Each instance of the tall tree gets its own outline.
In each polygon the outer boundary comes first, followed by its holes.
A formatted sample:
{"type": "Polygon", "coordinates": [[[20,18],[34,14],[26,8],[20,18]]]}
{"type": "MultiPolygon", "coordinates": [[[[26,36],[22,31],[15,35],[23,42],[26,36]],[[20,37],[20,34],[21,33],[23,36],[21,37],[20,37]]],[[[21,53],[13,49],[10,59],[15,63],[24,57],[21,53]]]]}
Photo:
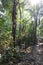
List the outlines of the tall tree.
{"type": "Polygon", "coordinates": [[[17,13],[16,9],[17,5],[17,1],[15,0],[14,1],[14,2],[12,14],[12,23],[13,21],[12,30],[13,40],[13,44],[15,48],[15,40],[16,28],[16,17],[17,13]]]}

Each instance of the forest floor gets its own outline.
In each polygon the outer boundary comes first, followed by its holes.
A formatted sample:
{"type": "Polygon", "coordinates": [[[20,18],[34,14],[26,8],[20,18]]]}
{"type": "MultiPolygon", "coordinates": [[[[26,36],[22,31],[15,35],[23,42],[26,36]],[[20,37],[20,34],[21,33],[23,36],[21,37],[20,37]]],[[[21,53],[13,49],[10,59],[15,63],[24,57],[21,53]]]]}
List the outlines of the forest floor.
{"type": "MultiPolygon", "coordinates": [[[[2,65],[43,65],[43,43],[38,43],[37,45],[34,45],[34,46],[29,46],[27,49],[20,49],[19,52],[16,53],[18,54],[18,58],[15,60],[13,59],[14,60],[9,62],[9,64],[6,63],[6,64],[2,64],[2,65]],[[18,62],[18,61],[20,61],[18,62]],[[13,62],[14,61],[14,62],[13,62]]],[[[1,64],[0,65],[1,65],[1,64]]]]}
{"type": "Polygon", "coordinates": [[[26,50],[27,51],[24,50],[20,51],[21,61],[21,62],[16,65],[43,65],[43,43],[40,43],[39,45],[39,43],[32,48],[32,50],[29,46],[26,50]]]}

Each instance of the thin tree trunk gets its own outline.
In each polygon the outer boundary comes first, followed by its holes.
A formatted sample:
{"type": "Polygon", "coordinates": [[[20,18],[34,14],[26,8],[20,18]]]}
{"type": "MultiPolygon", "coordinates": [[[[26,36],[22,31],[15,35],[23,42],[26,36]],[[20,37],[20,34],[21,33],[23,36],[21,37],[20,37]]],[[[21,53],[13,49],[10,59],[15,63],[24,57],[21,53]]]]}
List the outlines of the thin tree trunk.
{"type": "Polygon", "coordinates": [[[12,30],[13,40],[13,44],[15,48],[15,40],[16,28],[16,19],[17,11],[16,13],[17,2],[18,1],[14,0],[14,2],[12,14],[12,23],[13,21],[12,30]]]}
{"type": "Polygon", "coordinates": [[[21,38],[20,40],[21,34],[21,11],[20,4],[20,0],[18,0],[19,4],[19,10],[20,18],[19,29],[19,51],[20,53],[21,45],[21,38]]]}
{"type": "Polygon", "coordinates": [[[34,44],[37,44],[37,16],[35,20],[34,32],[34,44]]]}
{"type": "MultiPolygon", "coordinates": [[[[21,21],[21,11],[20,4],[20,0],[18,0],[19,4],[19,8],[20,20],[21,21]]],[[[21,36],[21,22],[19,24],[19,36],[21,36]]]]}

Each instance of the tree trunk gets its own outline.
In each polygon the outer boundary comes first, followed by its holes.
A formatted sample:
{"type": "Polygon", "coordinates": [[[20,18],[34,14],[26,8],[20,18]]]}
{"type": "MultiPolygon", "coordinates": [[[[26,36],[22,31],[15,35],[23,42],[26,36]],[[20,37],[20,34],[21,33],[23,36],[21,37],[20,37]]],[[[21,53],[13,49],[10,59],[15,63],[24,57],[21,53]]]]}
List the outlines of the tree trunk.
{"type": "Polygon", "coordinates": [[[14,0],[14,2],[12,14],[12,23],[13,21],[12,30],[13,40],[13,44],[15,48],[15,40],[16,28],[16,19],[17,11],[16,13],[17,2],[18,1],[14,0]]]}
{"type": "Polygon", "coordinates": [[[35,23],[34,26],[35,24],[34,29],[34,44],[37,44],[37,16],[35,19],[35,23]]]}

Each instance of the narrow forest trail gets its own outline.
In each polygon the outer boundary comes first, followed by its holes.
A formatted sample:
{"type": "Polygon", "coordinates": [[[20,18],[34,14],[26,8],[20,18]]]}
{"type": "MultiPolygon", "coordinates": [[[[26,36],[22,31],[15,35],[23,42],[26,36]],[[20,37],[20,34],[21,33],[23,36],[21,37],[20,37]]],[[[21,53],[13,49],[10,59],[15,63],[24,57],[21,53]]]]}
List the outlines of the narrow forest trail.
{"type": "Polygon", "coordinates": [[[31,53],[29,49],[26,49],[26,52],[22,52],[20,53],[21,57],[21,62],[16,65],[43,65],[43,43],[42,43],[35,45],[33,49],[32,51],[31,49],[31,53]]]}

